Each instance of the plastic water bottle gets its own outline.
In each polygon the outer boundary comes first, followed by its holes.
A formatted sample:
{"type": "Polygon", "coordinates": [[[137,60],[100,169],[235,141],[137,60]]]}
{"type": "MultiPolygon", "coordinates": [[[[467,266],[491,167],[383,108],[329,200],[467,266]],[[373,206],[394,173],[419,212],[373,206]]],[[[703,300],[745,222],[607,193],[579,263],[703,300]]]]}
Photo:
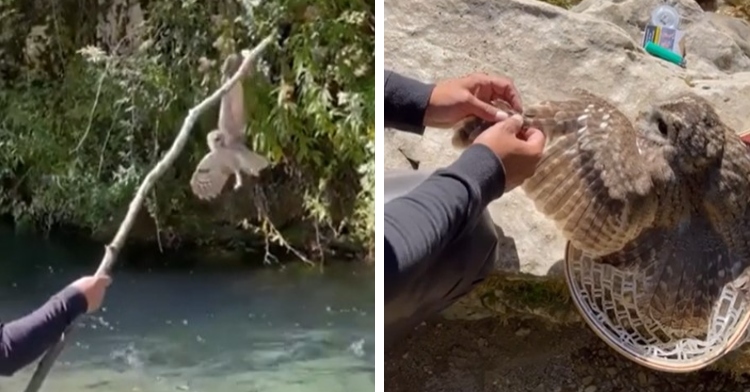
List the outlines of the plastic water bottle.
{"type": "Polygon", "coordinates": [[[668,5],[664,4],[657,7],[652,11],[651,18],[651,24],[658,26],[674,29],[678,28],[680,21],[680,17],[678,11],[674,8],[668,5]]]}

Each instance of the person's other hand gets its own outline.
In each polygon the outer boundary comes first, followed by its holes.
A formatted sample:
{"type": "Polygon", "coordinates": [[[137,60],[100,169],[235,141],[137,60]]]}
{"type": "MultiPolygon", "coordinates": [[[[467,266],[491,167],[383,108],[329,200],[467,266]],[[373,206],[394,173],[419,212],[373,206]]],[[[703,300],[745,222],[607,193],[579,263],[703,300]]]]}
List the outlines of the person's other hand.
{"type": "Polygon", "coordinates": [[[86,299],[88,307],[87,312],[91,313],[97,310],[101,306],[107,288],[111,282],[111,277],[104,275],[100,276],[88,276],[80,278],[71,284],[71,286],[75,287],[82,292],[86,299]]]}
{"type": "Polygon", "coordinates": [[[497,123],[483,132],[475,139],[474,143],[482,144],[490,148],[502,161],[505,171],[505,188],[506,192],[518,186],[534,174],[536,167],[542,156],[546,140],[545,135],[539,130],[534,128],[522,129],[523,120],[520,115],[514,115],[506,120],[497,123]]]}
{"type": "Polygon", "coordinates": [[[522,105],[520,95],[511,80],[505,77],[493,76],[483,73],[474,73],[464,77],[446,80],[436,83],[429,100],[425,113],[423,124],[430,127],[445,128],[451,127],[459,121],[471,115],[477,116],[487,121],[494,122],[505,120],[507,116],[489,103],[496,99],[501,99],[509,103],[514,110],[520,113],[522,112],[522,105]]]}

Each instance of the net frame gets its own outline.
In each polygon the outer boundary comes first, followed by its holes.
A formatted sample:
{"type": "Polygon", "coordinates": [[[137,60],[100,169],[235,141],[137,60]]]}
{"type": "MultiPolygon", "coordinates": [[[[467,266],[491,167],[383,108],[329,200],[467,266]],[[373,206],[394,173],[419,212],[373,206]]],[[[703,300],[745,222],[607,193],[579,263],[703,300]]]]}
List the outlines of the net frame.
{"type": "Polygon", "coordinates": [[[746,341],[748,328],[750,324],[750,301],[730,282],[723,287],[714,305],[705,335],[692,337],[677,336],[648,315],[646,311],[638,306],[638,283],[645,278],[637,269],[631,271],[621,270],[606,264],[595,262],[592,258],[577,250],[567,240],[564,261],[564,274],[573,302],[588,326],[610,347],[633,362],[654,370],[676,373],[685,373],[701,369],[711,364],[746,341]]]}

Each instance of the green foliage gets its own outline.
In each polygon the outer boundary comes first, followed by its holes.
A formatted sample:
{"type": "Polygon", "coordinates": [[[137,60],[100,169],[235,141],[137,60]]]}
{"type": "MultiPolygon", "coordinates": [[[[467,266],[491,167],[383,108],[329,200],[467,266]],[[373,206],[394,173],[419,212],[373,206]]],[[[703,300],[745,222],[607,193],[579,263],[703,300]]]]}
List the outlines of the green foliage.
{"type": "MultiPolygon", "coordinates": [[[[249,122],[249,145],[280,165],[282,181],[300,181],[295,186],[304,197],[305,215],[298,218],[364,249],[372,249],[374,220],[374,2],[331,0],[316,2],[313,8],[298,0],[273,0],[251,7],[229,0],[217,2],[154,0],[140,2],[145,18],[142,24],[123,19],[109,24],[109,32],[102,33],[100,17],[113,9],[90,0],[51,2],[39,9],[22,0],[0,0],[0,17],[8,21],[0,29],[0,74],[4,75],[0,95],[0,213],[12,213],[16,219],[43,223],[47,228],[59,223],[97,232],[111,231],[119,222],[139,182],[171,144],[189,109],[219,85],[219,68],[227,53],[250,48],[285,23],[291,23],[291,34],[285,44],[271,47],[255,75],[244,82],[249,122]],[[341,203],[352,205],[338,212],[341,203]]],[[[202,118],[187,147],[146,204],[156,227],[189,238],[199,238],[215,231],[202,224],[207,210],[197,204],[187,185],[193,169],[206,150],[204,137],[216,122],[216,111],[202,118]]]]}

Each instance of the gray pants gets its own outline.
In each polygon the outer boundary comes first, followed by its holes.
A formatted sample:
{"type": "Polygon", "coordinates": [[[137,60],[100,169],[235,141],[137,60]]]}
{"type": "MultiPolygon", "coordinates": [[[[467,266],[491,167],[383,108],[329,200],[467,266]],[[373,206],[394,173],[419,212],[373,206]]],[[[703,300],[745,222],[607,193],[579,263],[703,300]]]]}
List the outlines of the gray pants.
{"type": "MultiPolygon", "coordinates": [[[[421,322],[447,308],[485,278],[495,263],[498,241],[494,223],[486,210],[479,221],[465,229],[443,252],[431,256],[406,272],[402,279],[405,283],[398,292],[386,299],[385,308],[385,343],[387,347],[403,337],[421,322]]],[[[384,182],[385,203],[410,191],[429,176],[429,171],[402,171],[386,172],[384,182]]]]}

